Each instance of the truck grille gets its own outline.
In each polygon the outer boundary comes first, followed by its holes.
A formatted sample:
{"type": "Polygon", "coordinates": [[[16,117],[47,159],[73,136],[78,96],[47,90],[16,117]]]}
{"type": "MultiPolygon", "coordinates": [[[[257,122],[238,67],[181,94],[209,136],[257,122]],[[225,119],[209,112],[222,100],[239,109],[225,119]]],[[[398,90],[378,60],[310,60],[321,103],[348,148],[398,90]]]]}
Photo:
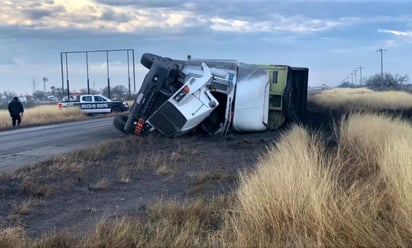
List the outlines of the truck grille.
{"type": "Polygon", "coordinates": [[[174,136],[176,133],[180,132],[187,120],[170,102],[166,102],[164,105],[149,118],[149,121],[159,132],[168,137],[174,136]]]}

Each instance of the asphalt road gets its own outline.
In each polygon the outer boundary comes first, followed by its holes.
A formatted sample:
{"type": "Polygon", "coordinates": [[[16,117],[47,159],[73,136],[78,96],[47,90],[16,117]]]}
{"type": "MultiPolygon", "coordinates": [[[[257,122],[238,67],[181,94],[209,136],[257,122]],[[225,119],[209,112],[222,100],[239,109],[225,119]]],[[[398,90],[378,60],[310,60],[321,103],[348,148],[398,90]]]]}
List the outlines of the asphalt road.
{"type": "Polygon", "coordinates": [[[120,137],[121,133],[112,126],[113,117],[109,118],[103,118],[81,121],[27,128],[22,128],[5,131],[0,131],[0,171],[10,170],[14,170],[20,167],[27,166],[49,159],[56,155],[93,146],[100,142],[120,137]]]}

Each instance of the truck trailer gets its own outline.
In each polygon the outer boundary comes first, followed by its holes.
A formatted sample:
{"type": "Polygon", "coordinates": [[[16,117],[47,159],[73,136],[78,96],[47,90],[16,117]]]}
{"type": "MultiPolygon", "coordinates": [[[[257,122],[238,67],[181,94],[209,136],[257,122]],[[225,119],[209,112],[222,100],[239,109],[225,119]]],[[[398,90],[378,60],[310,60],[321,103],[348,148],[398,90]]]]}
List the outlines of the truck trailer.
{"type": "Polygon", "coordinates": [[[139,62],[149,70],[144,79],[128,115],[115,116],[114,125],[117,129],[126,134],[145,135],[153,131],[157,131],[168,137],[177,137],[198,128],[209,135],[226,135],[229,131],[240,132],[256,132],[274,129],[279,127],[289,120],[296,120],[302,112],[306,110],[308,79],[308,68],[296,67],[284,65],[270,65],[248,64],[233,60],[198,59],[178,60],[168,58],[149,53],[144,53],[139,62]]]}

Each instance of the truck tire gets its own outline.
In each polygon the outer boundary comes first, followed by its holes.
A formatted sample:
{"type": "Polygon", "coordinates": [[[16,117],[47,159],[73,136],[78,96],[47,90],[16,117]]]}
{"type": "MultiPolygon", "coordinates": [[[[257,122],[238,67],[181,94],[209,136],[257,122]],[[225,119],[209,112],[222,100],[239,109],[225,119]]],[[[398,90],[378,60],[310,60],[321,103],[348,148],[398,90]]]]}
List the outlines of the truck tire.
{"type": "Polygon", "coordinates": [[[148,69],[150,69],[155,59],[160,59],[161,57],[157,55],[149,53],[144,53],[142,56],[140,61],[142,65],[146,67],[148,69]]]}
{"type": "Polygon", "coordinates": [[[124,129],[125,124],[128,118],[128,116],[126,115],[119,115],[115,117],[113,121],[113,124],[115,128],[123,133],[126,133],[124,129]]]}
{"type": "Polygon", "coordinates": [[[122,111],[121,107],[117,106],[115,106],[111,108],[111,112],[113,113],[117,113],[122,112],[122,111]]]}

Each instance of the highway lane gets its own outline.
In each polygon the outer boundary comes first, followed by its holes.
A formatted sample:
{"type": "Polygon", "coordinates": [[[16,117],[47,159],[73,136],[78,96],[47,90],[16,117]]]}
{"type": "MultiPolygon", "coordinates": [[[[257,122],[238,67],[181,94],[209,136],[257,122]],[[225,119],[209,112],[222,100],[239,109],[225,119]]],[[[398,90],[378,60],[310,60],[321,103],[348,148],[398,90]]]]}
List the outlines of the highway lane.
{"type": "Polygon", "coordinates": [[[101,118],[89,120],[58,124],[27,128],[21,128],[10,130],[0,132],[0,171],[13,170],[23,166],[28,166],[52,158],[53,156],[84,148],[91,147],[100,142],[123,136],[123,135],[112,126],[113,117],[101,118]]]}

